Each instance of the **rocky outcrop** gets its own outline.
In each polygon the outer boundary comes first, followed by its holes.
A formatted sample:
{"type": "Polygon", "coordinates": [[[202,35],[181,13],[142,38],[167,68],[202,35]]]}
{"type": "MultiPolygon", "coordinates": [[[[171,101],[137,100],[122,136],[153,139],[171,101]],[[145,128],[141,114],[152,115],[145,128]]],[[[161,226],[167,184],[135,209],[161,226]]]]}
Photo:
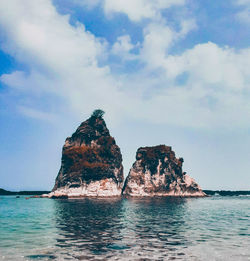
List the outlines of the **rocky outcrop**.
{"type": "Polygon", "coordinates": [[[62,152],[61,166],[52,191],[48,196],[51,197],[71,197],[94,196],[106,197],[107,196],[117,196],[121,195],[123,180],[123,175],[122,156],[120,150],[113,137],[111,137],[101,113],[100,115],[94,113],[91,117],[80,125],[74,134],[66,139],[62,152]]]}
{"type": "Polygon", "coordinates": [[[175,196],[198,197],[206,196],[206,195],[195,181],[182,170],[183,158],[176,158],[174,151],[172,151],[171,147],[163,145],[158,146],[150,147],[143,147],[138,149],[136,155],[136,160],[131,169],[127,178],[126,179],[123,190],[123,195],[130,196],[175,196]]]}

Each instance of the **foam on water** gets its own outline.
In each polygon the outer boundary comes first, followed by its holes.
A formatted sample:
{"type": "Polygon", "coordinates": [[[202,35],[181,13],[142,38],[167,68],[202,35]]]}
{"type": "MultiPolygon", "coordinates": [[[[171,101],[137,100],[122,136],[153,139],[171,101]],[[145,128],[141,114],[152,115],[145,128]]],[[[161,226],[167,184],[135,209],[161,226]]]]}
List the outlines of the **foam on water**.
{"type": "Polygon", "coordinates": [[[17,198],[10,196],[1,196],[0,201],[0,260],[145,260],[250,260],[250,197],[215,197],[194,199],[168,198],[140,199],[61,199],[33,199],[25,200],[24,196],[17,198]]]}

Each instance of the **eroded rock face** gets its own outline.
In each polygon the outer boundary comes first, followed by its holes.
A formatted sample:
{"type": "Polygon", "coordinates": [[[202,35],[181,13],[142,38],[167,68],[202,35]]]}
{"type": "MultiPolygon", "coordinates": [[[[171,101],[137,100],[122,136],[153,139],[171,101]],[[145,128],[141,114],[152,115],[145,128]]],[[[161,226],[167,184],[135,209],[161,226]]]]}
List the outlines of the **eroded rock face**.
{"type": "Polygon", "coordinates": [[[104,120],[102,117],[96,117],[92,116],[80,125],[76,131],[72,136],[67,138],[63,147],[61,165],[53,190],[49,195],[49,197],[68,197],[91,196],[117,196],[121,195],[123,180],[123,175],[122,156],[120,150],[113,137],[111,137],[104,120]]]}
{"type": "Polygon", "coordinates": [[[143,147],[138,149],[136,155],[136,160],[131,169],[127,178],[126,179],[123,190],[123,195],[132,196],[184,196],[188,197],[192,196],[196,197],[205,196],[205,194],[196,182],[182,170],[183,158],[176,158],[174,151],[172,151],[171,147],[163,145],[158,146],[150,147],[143,147]]]}

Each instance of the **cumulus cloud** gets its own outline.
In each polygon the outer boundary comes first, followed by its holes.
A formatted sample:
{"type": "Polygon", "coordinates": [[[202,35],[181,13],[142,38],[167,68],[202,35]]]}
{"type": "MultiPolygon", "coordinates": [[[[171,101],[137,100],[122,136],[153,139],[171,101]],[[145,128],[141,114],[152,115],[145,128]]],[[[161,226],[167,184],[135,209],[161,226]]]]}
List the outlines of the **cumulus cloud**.
{"type": "Polygon", "coordinates": [[[125,0],[127,1],[119,0],[104,0],[104,9],[107,14],[122,13],[126,14],[129,18],[131,20],[137,22],[143,19],[160,19],[161,16],[160,11],[163,9],[165,9],[175,5],[183,5],[185,2],[185,0],[150,0],[152,1],[144,0],[125,0]]]}
{"type": "MultiPolygon", "coordinates": [[[[248,71],[250,64],[250,49],[245,49],[240,51],[236,51],[227,47],[220,47],[213,43],[198,44],[192,48],[185,51],[179,55],[171,55],[167,53],[168,46],[174,38],[172,31],[166,30],[165,34],[161,32],[158,37],[162,36],[162,43],[158,40],[154,46],[154,41],[147,43],[148,39],[145,36],[145,42],[142,48],[142,52],[138,58],[148,62],[147,69],[149,73],[137,78],[144,79],[146,89],[150,89],[151,84],[150,98],[145,100],[141,100],[141,107],[145,108],[143,111],[145,115],[137,115],[158,123],[163,121],[162,113],[166,112],[166,121],[171,124],[187,126],[194,126],[200,128],[214,128],[221,126],[233,128],[237,126],[247,127],[249,125],[246,119],[250,117],[249,93],[250,91],[250,77],[248,71]],[[160,69],[160,73],[153,74],[153,72],[160,69]],[[185,76],[179,83],[178,80],[181,76],[185,76]]],[[[158,38],[152,37],[154,40],[158,38]]]]}
{"type": "Polygon", "coordinates": [[[179,40],[192,30],[196,28],[196,24],[195,24],[194,20],[182,20],[180,24],[180,31],[177,32],[168,26],[164,23],[160,22],[153,22],[148,25],[144,28],[144,40],[142,45],[140,59],[144,61],[149,67],[155,68],[159,67],[163,67],[170,48],[179,40]]]}
{"type": "Polygon", "coordinates": [[[97,67],[97,56],[103,52],[103,46],[100,40],[96,38],[86,30],[83,24],[79,24],[75,27],[70,26],[69,21],[69,16],[63,16],[58,14],[49,0],[43,1],[39,0],[35,2],[27,0],[22,1],[16,0],[6,1],[0,5],[0,10],[1,14],[0,19],[2,30],[6,32],[7,36],[7,41],[3,47],[7,52],[16,57],[19,61],[32,62],[34,66],[43,65],[48,69],[57,72],[64,70],[68,70],[73,66],[90,66],[97,67]]]}
{"type": "Polygon", "coordinates": [[[129,35],[123,35],[118,37],[116,42],[113,44],[111,52],[116,55],[118,55],[124,58],[125,59],[129,59],[133,57],[129,54],[131,50],[135,48],[136,46],[131,43],[131,39],[129,35]]]}
{"type": "MultiPolygon", "coordinates": [[[[84,25],[80,23],[73,27],[69,22],[69,16],[60,15],[49,0],[12,0],[0,5],[0,23],[6,39],[3,49],[19,61],[26,65],[28,69],[24,71],[17,71],[0,76],[1,81],[10,87],[20,92],[37,93],[46,93],[57,97],[61,97],[73,115],[82,116],[83,112],[88,114],[97,107],[101,107],[108,112],[107,116],[113,119],[117,117],[121,118],[132,117],[152,122],[174,124],[180,126],[204,128],[216,127],[249,126],[249,96],[249,75],[247,70],[250,66],[250,53],[249,49],[237,51],[231,48],[220,46],[212,42],[198,44],[174,56],[171,52],[171,48],[197,26],[194,20],[183,19],[179,21],[179,30],[175,30],[163,19],[157,20],[159,10],[177,4],[183,4],[185,1],[133,1],[134,5],[129,1],[117,1],[105,0],[104,7],[107,13],[120,12],[126,13],[132,21],[138,21],[144,18],[151,19],[143,28],[143,39],[141,43],[134,45],[129,34],[121,35],[113,45],[87,31],[84,25]],[[115,54],[131,59],[139,66],[139,70],[131,70],[126,74],[128,64],[119,62],[119,66],[124,66],[123,73],[113,73],[108,57],[115,54]],[[130,54],[135,47],[138,52],[130,54]]],[[[21,112],[27,116],[43,119],[47,116],[47,110],[40,111],[36,108],[22,102],[18,107],[21,112]]]]}
{"type": "Polygon", "coordinates": [[[169,27],[159,24],[152,23],[144,29],[144,38],[143,45],[141,49],[141,59],[145,61],[149,66],[153,67],[162,66],[162,62],[163,64],[168,49],[171,45],[174,39],[174,33],[169,27]]]}
{"type": "Polygon", "coordinates": [[[247,88],[247,83],[249,79],[247,70],[245,66],[249,57],[250,53],[248,49],[237,52],[227,47],[223,48],[218,47],[216,44],[209,42],[210,43],[196,45],[193,49],[185,51],[185,52],[178,56],[170,56],[166,58],[164,66],[169,76],[175,77],[185,72],[189,72],[189,81],[193,81],[199,82],[211,88],[217,87],[218,88],[226,87],[227,91],[232,90],[237,91],[247,88]]]}
{"type": "Polygon", "coordinates": [[[139,22],[144,19],[148,19],[161,20],[161,11],[165,9],[169,8],[173,6],[181,6],[185,4],[186,0],[149,0],[151,1],[145,0],[125,0],[127,1],[121,0],[72,0],[71,2],[74,4],[91,9],[97,6],[101,6],[103,8],[106,15],[110,16],[114,15],[118,13],[121,14],[125,14],[131,21],[135,22],[139,22]]]}
{"type": "Polygon", "coordinates": [[[78,24],[74,27],[69,24],[69,16],[63,16],[57,13],[56,9],[49,0],[39,0],[35,2],[28,0],[14,0],[12,1],[6,1],[0,5],[0,21],[1,27],[6,36],[6,41],[3,46],[4,50],[21,62],[27,65],[29,69],[25,72],[16,71],[11,74],[1,76],[1,81],[12,87],[34,91],[38,89],[64,97],[73,108],[77,111],[85,110],[89,111],[95,108],[96,104],[105,108],[111,103],[113,104],[119,94],[116,90],[116,83],[110,76],[108,66],[100,67],[97,60],[102,58],[105,52],[105,41],[97,38],[92,34],[86,30],[83,24],[78,24]],[[102,93],[112,93],[113,99],[108,95],[103,96],[102,93]]]}

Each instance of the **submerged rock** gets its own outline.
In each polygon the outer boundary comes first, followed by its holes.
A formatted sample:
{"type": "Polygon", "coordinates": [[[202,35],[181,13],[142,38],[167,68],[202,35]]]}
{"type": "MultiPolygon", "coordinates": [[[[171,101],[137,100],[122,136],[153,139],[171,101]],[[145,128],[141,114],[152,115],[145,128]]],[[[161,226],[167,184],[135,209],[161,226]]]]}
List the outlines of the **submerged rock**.
{"type": "Polygon", "coordinates": [[[195,181],[182,170],[183,158],[175,158],[175,154],[171,147],[162,145],[151,147],[143,147],[138,149],[136,155],[136,160],[131,169],[127,178],[126,179],[123,190],[123,195],[134,196],[172,196],[201,197],[206,195],[195,181]]]}
{"type": "Polygon", "coordinates": [[[74,134],[66,139],[62,152],[61,167],[55,182],[55,185],[51,193],[48,194],[48,197],[70,197],[93,196],[98,196],[102,197],[111,196],[117,196],[121,195],[123,180],[123,173],[122,156],[120,150],[113,137],[111,137],[104,120],[100,114],[93,113],[91,117],[80,125],[74,134]]]}

